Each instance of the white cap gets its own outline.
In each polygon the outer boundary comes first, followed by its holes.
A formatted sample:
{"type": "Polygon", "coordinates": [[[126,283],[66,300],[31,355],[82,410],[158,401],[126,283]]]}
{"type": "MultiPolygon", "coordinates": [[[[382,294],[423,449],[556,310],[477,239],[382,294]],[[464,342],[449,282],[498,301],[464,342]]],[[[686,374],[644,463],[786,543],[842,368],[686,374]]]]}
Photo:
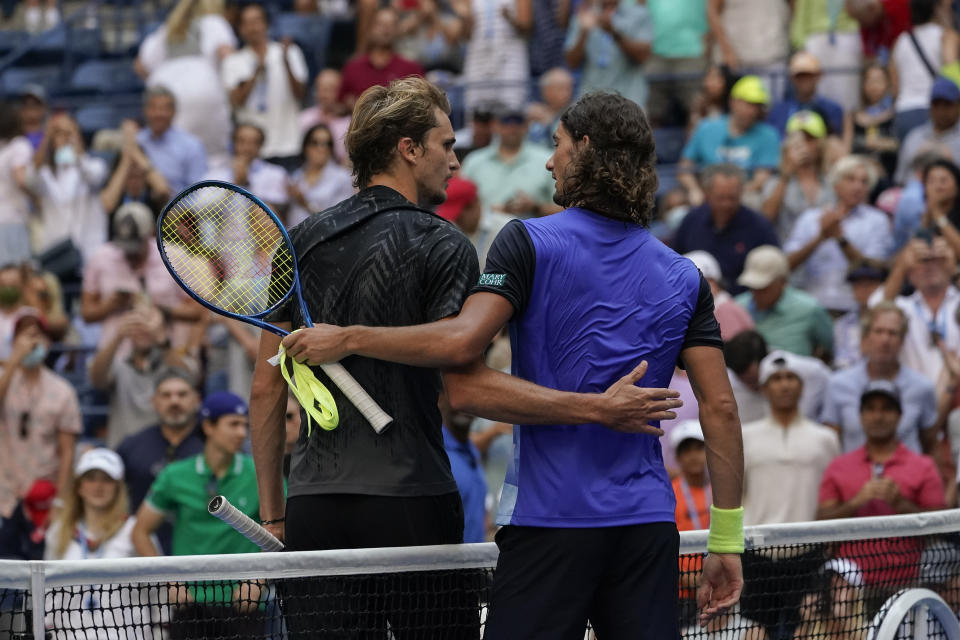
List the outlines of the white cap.
{"type": "Polygon", "coordinates": [[[836,573],[842,577],[849,585],[856,587],[863,587],[862,571],[860,567],[852,560],[844,558],[834,558],[825,563],[821,569],[821,572],[831,571],[836,573]]]}
{"type": "Polygon", "coordinates": [[[720,266],[717,260],[708,252],[701,250],[695,250],[683,255],[693,262],[701,272],[706,279],[718,282],[722,279],[722,274],[720,266]]]}
{"type": "Polygon", "coordinates": [[[704,442],[704,437],[700,423],[696,420],[685,420],[678,423],[669,433],[669,439],[671,447],[676,450],[682,442],[688,439],[698,440],[704,442]]]}
{"type": "Polygon", "coordinates": [[[774,350],[767,355],[759,364],[758,380],[761,385],[765,384],[770,377],[775,373],[783,371],[788,371],[803,379],[803,364],[797,356],[791,352],[780,350],[774,350]]]}
{"type": "Polygon", "coordinates": [[[747,254],[743,271],[737,280],[738,285],[751,289],[764,289],[780,277],[787,277],[790,272],[789,263],[785,253],[780,249],[771,245],[763,245],[753,249],[747,254]]]}
{"type": "Polygon", "coordinates": [[[97,447],[89,450],[82,455],[76,464],[75,473],[78,477],[91,470],[100,470],[104,472],[113,479],[117,481],[122,481],[124,477],[124,465],[122,460],[118,454],[111,450],[103,447],[97,447]]]}

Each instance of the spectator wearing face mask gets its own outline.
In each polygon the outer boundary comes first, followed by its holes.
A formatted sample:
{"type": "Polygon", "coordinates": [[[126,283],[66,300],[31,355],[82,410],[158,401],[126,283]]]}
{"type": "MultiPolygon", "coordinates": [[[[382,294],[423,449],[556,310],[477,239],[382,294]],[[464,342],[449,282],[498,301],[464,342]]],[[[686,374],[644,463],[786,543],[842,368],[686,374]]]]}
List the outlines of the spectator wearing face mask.
{"type": "Polygon", "coordinates": [[[61,497],[72,479],[72,468],[76,436],[82,431],[81,418],[76,392],[69,383],[43,364],[49,352],[50,340],[45,319],[33,309],[22,309],[14,323],[13,345],[10,357],[0,373],[0,487],[0,516],[9,516],[20,496],[26,493],[37,479],[45,478],[56,482],[61,497]]]}

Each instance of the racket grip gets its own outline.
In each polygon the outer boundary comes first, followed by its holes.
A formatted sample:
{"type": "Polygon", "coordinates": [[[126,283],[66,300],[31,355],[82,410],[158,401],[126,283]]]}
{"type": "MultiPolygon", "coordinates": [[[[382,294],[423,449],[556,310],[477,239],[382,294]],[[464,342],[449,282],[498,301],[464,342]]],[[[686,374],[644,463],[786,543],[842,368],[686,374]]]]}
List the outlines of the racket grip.
{"type": "Polygon", "coordinates": [[[265,551],[283,551],[284,544],[264,528],[235,507],[222,495],[217,495],[208,503],[208,510],[210,514],[226,523],[261,549],[265,551]]]}
{"type": "Polygon", "coordinates": [[[385,413],[344,367],[338,363],[320,365],[323,370],[367,420],[378,434],[383,432],[392,421],[392,417],[385,413]]]}

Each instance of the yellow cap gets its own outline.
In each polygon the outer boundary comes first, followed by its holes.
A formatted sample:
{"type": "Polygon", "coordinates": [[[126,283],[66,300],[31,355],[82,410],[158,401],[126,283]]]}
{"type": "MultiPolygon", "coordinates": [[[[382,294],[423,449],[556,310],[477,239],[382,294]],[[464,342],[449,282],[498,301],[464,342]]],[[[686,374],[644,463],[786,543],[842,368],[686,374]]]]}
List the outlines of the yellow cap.
{"type": "Polygon", "coordinates": [[[789,118],[786,124],[786,133],[790,134],[797,131],[801,131],[819,139],[826,137],[827,133],[827,127],[822,117],[816,112],[807,110],[803,110],[796,113],[789,118]]]}
{"type": "Polygon", "coordinates": [[[756,104],[769,105],[770,99],[768,92],[763,82],[759,77],[752,75],[748,75],[739,79],[733,86],[731,90],[730,97],[736,99],[740,99],[750,103],[756,104]]]}

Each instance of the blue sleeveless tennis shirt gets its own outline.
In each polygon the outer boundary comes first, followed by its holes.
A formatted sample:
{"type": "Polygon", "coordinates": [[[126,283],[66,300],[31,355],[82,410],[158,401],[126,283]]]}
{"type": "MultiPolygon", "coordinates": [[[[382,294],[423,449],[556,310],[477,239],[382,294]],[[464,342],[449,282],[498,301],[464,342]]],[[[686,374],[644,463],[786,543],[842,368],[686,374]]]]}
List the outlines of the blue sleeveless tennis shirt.
{"type": "MultiPolygon", "coordinates": [[[[699,343],[722,347],[708,287],[693,263],[672,251],[641,226],[614,220],[583,209],[571,208],[549,217],[511,222],[496,239],[475,291],[497,292],[510,300],[516,310],[510,324],[513,374],[541,385],[567,391],[601,392],[644,360],[650,365],[640,387],[668,387],[682,348],[699,343]]],[[[514,454],[503,489],[497,524],[552,527],[596,527],[674,521],[675,497],[664,465],[659,439],[650,435],[621,433],[596,424],[577,425],[515,425],[514,454]]]]}

